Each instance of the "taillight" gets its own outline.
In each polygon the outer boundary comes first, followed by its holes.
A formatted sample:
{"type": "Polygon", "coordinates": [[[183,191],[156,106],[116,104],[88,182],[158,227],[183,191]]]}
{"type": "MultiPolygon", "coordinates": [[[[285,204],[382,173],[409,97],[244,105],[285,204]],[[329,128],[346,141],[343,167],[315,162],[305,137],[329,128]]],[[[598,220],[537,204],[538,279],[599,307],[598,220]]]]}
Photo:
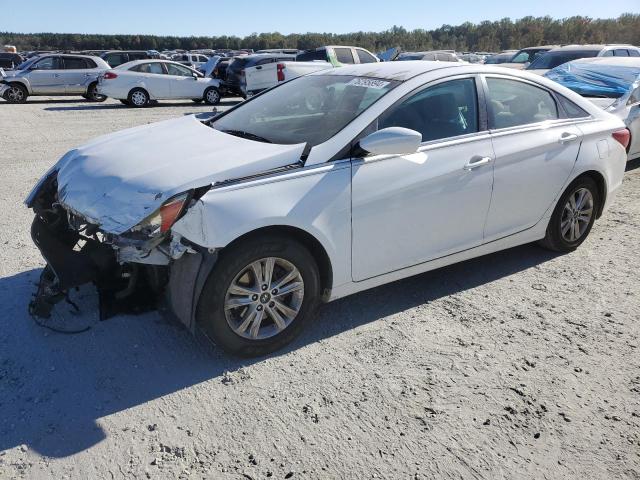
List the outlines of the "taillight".
{"type": "Polygon", "coordinates": [[[285,79],[284,70],[286,66],[283,64],[279,64],[281,63],[277,64],[277,80],[280,82],[285,81],[285,79]]]}
{"type": "Polygon", "coordinates": [[[169,230],[182,210],[184,204],[187,198],[187,194],[177,198],[169,203],[164,204],[160,209],[160,217],[161,219],[160,232],[163,233],[169,230]]]}
{"type": "Polygon", "coordinates": [[[116,74],[112,72],[106,72],[103,77],[103,78],[108,80],[109,79],[114,79],[118,77],[117,74],[116,74]]]}
{"type": "Polygon", "coordinates": [[[628,148],[630,141],[630,131],[626,128],[619,130],[612,133],[612,137],[622,145],[625,150],[628,148]]]}

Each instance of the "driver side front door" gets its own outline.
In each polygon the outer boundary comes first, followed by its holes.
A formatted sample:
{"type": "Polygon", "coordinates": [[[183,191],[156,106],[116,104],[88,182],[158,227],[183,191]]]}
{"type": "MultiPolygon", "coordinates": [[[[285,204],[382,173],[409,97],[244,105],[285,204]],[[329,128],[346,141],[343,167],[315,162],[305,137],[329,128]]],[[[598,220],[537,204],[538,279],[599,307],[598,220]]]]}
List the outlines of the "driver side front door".
{"type": "Polygon", "coordinates": [[[479,116],[476,80],[473,76],[441,82],[411,94],[379,118],[377,128],[398,127],[408,128],[422,133],[423,143],[416,154],[401,156],[387,155],[367,156],[352,160],[352,274],[354,281],[359,281],[422,263],[480,245],[483,241],[483,230],[491,199],[493,180],[493,150],[490,136],[479,116]]]}

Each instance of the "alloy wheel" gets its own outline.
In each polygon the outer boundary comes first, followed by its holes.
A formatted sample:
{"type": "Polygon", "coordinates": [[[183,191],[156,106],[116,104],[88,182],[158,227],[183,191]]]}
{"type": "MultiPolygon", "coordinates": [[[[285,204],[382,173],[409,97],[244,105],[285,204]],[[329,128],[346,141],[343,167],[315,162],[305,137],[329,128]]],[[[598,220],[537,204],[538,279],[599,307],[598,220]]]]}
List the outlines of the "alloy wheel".
{"type": "Polygon", "coordinates": [[[278,257],[267,257],[255,261],[244,267],[235,277],[230,284],[225,295],[224,309],[227,322],[233,331],[239,336],[253,340],[260,340],[269,338],[279,334],[291,324],[300,311],[304,297],[304,282],[301,274],[297,267],[288,261],[278,257]]]}
{"type": "Polygon", "coordinates": [[[24,92],[21,88],[17,87],[13,86],[15,87],[12,87],[7,91],[6,96],[7,100],[11,101],[12,102],[20,102],[25,99],[24,98],[24,92]]]}
{"type": "Polygon", "coordinates": [[[146,104],[148,100],[148,99],[145,93],[141,91],[135,91],[131,96],[131,101],[134,105],[138,106],[142,106],[146,104]]]}
{"type": "Polygon", "coordinates": [[[207,102],[211,104],[214,104],[218,102],[220,98],[219,94],[215,89],[211,89],[209,90],[208,90],[206,95],[207,97],[207,102]]]}
{"type": "Polygon", "coordinates": [[[591,192],[586,188],[579,188],[569,196],[562,213],[560,225],[561,229],[561,233],[564,240],[572,243],[578,241],[588,229],[593,213],[594,201],[591,192]]]}

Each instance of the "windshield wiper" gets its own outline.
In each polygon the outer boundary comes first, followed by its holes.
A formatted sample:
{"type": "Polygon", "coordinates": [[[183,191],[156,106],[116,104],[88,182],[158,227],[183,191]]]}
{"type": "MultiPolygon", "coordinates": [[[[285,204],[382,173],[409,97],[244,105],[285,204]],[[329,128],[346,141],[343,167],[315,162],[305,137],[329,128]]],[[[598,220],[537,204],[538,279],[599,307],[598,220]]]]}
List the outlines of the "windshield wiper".
{"type": "Polygon", "coordinates": [[[273,142],[265,138],[255,134],[248,132],[240,130],[220,130],[224,133],[256,141],[267,143],[273,143],[273,142]]]}

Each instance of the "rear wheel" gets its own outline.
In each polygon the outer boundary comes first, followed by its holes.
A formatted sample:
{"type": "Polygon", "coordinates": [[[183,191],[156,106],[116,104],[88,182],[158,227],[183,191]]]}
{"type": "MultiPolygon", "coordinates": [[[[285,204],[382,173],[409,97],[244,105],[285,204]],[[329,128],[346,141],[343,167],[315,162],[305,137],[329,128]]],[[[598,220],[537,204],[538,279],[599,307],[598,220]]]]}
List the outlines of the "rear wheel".
{"type": "Polygon", "coordinates": [[[543,247],[560,252],[569,252],[575,250],[587,237],[592,227],[601,202],[599,192],[595,181],[589,177],[582,177],[575,180],[566,190],[558,202],[550,220],[545,237],[540,243],[543,247]]]}
{"type": "Polygon", "coordinates": [[[141,88],[136,88],[131,90],[128,96],[128,101],[131,106],[140,108],[142,107],[146,107],[150,104],[150,99],[149,95],[147,91],[141,88]]]}
{"type": "Polygon", "coordinates": [[[4,99],[9,103],[25,103],[28,97],[28,93],[25,87],[16,83],[12,83],[9,88],[3,95],[4,99]]]}
{"type": "Polygon", "coordinates": [[[107,98],[107,96],[99,94],[97,88],[97,83],[95,82],[88,87],[87,93],[85,97],[87,100],[95,102],[104,102],[107,98]]]}
{"type": "Polygon", "coordinates": [[[203,97],[203,99],[207,104],[212,105],[217,105],[220,101],[221,98],[220,93],[215,87],[210,87],[205,90],[203,97]]]}
{"type": "Polygon", "coordinates": [[[226,351],[240,356],[257,356],[266,354],[283,347],[294,339],[311,317],[319,302],[320,283],[317,264],[307,249],[297,242],[281,236],[267,235],[243,241],[223,253],[204,287],[197,309],[197,320],[207,336],[226,351]]]}

